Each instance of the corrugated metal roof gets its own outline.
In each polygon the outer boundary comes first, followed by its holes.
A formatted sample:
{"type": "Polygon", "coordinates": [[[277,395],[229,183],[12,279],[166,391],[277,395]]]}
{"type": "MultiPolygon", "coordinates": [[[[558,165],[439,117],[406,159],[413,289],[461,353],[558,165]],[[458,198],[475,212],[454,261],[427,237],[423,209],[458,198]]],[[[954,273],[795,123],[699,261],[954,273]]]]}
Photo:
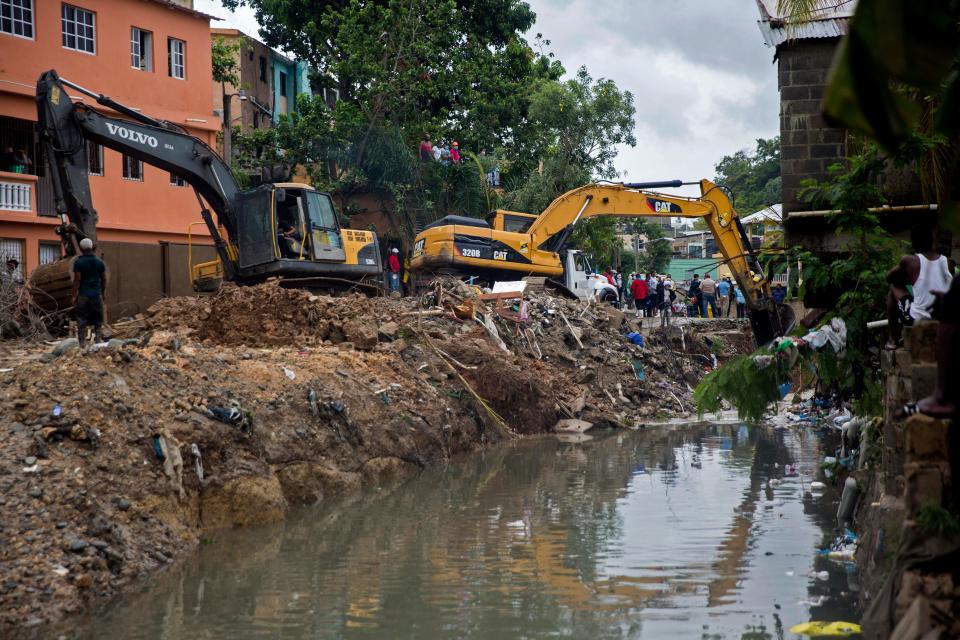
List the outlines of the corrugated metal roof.
{"type": "Polygon", "coordinates": [[[758,21],[758,26],[767,46],[776,47],[790,40],[819,39],[841,37],[847,33],[849,20],[856,6],[856,0],[825,0],[820,8],[815,10],[809,18],[801,20],[789,15],[777,15],[777,0],[756,0],[761,17],[758,21]]]}
{"type": "Polygon", "coordinates": [[[741,218],[741,223],[748,224],[770,221],[778,224],[782,222],[782,204],[775,204],[741,218]]]}
{"type": "Polygon", "coordinates": [[[793,40],[832,38],[842,37],[847,33],[849,18],[836,18],[834,19],[813,21],[797,25],[787,25],[779,27],[772,27],[771,22],[757,21],[766,45],[772,47],[776,47],[788,41],[793,40]]]}

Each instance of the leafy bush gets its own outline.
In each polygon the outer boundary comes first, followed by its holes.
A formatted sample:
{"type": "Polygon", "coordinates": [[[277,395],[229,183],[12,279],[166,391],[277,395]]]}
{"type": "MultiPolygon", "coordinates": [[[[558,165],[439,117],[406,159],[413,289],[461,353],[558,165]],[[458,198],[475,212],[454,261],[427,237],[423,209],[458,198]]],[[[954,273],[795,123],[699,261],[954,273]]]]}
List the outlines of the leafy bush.
{"type": "MultiPolygon", "coordinates": [[[[694,398],[699,416],[720,410],[723,399],[736,407],[742,419],[755,422],[761,420],[769,405],[780,399],[779,386],[784,377],[776,360],[762,370],[752,355],[738,357],[708,374],[695,389],[694,398]]],[[[754,355],[769,355],[768,351],[760,349],[754,355]]]]}

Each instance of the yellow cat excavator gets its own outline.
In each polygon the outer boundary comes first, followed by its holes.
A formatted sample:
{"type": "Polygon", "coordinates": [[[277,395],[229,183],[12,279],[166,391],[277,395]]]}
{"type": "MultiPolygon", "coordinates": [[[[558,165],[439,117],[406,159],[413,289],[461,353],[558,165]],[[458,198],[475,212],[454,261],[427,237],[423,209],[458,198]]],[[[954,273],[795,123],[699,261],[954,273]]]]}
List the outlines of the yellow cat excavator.
{"type": "Polygon", "coordinates": [[[585,255],[566,246],[578,223],[589,218],[604,216],[625,217],[662,216],[703,219],[714,236],[720,251],[744,294],[756,342],[763,346],[792,328],[794,319],[789,307],[775,305],[766,278],[728,196],[721,188],[707,180],[691,183],[674,180],[659,182],[590,184],[570,191],[557,198],[539,215],[499,210],[492,212],[485,220],[459,216],[448,216],[428,225],[415,239],[411,263],[413,280],[421,282],[438,274],[472,276],[485,283],[501,280],[517,280],[527,276],[547,277],[554,287],[581,296],[594,290],[587,281],[592,270],[585,255]],[[700,197],[687,197],[654,192],[649,189],[679,187],[685,184],[699,184],[701,193],[700,197]]]}

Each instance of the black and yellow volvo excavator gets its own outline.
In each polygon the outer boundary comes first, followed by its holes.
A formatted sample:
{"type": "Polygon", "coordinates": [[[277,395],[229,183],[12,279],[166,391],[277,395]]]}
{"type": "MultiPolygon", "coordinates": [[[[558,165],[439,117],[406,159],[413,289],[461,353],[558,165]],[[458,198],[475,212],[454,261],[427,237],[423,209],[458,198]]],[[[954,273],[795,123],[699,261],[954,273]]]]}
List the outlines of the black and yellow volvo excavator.
{"type": "Polygon", "coordinates": [[[377,238],[371,231],[341,230],[331,196],[300,183],[270,183],[242,192],[227,164],[207,144],[171,123],[157,120],[67,80],[50,70],[40,75],[36,91],[39,127],[51,174],[60,224],[55,230],[62,240],[64,259],[36,268],[30,282],[50,297],[39,300],[48,307],[62,309],[69,306],[72,258],[79,254],[79,241],[85,237],[96,241],[97,215],[91,199],[86,142],[94,142],[172,173],[194,188],[202,215],[214,243],[218,260],[190,267],[196,290],[211,290],[223,279],[247,285],[277,276],[290,285],[328,289],[361,285],[380,290],[383,284],[383,269],[377,238]],[[73,102],[67,94],[66,85],[127,118],[106,115],[80,102],[73,102]],[[290,242],[280,237],[282,227],[293,228],[290,242]],[[215,221],[204,202],[214,211],[215,221]]]}
{"type": "Polygon", "coordinates": [[[729,198],[721,188],[707,180],[700,180],[700,197],[685,197],[655,192],[648,189],[683,186],[683,182],[676,180],[663,182],[591,184],[569,191],[556,199],[539,215],[497,210],[485,220],[450,215],[429,225],[415,238],[411,267],[415,279],[422,280],[438,273],[472,276],[484,281],[515,280],[528,276],[548,277],[561,289],[571,290],[578,284],[569,274],[583,270],[581,256],[566,247],[578,222],[598,216],[633,217],[662,216],[703,219],[714,236],[724,260],[744,293],[756,342],[763,346],[791,329],[795,321],[789,307],[777,306],[772,299],[770,286],[729,198]]]}

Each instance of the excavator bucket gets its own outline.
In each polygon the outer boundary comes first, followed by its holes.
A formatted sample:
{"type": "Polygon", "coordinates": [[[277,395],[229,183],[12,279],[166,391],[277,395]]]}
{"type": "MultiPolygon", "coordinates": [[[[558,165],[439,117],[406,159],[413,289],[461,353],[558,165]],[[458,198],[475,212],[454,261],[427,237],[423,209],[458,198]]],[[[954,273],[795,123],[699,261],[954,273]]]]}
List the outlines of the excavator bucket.
{"type": "Polygon", "coordinates": [[[766,308],[749,311],[749,317],[757,346],[762,347],[768,346],[775,338],[788,334],[794,326],[796,321],[795,314],[792,308],[787,305],[780,305],[775,308],[766,308]]]}

